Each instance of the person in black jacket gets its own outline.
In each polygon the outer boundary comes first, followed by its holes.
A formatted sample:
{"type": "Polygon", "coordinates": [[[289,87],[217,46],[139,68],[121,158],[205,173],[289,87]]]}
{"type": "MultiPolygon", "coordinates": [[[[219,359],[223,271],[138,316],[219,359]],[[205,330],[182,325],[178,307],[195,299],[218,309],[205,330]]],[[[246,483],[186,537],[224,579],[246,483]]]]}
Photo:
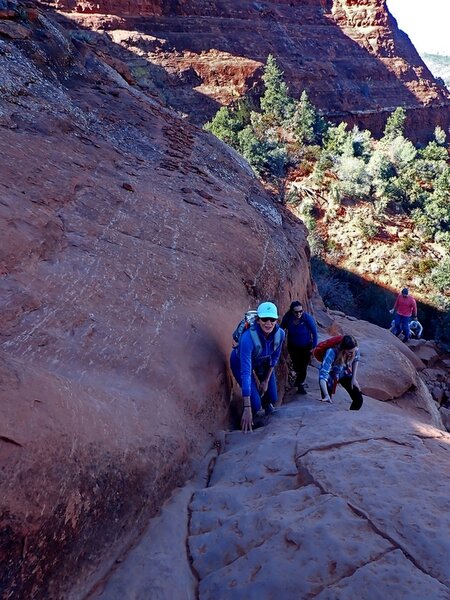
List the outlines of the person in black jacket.
{"type": "Polygon", "coordinates": [[[299,394],[306,394],[304,383],[311,354],[317,343],[317,327],[315,321],[312,316],[304,311],[301,301],[293,301],[288,312],[284,315],[280,326],[287,331],[287,344],[288,350],[296,376],[295,384],[299,394]]]}

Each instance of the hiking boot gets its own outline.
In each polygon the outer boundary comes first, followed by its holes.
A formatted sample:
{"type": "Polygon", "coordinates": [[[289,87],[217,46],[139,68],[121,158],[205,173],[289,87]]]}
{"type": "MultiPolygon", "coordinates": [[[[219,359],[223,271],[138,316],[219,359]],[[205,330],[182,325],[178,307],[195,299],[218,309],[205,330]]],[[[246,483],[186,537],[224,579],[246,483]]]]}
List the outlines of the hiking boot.
{"type": "Polygon", "coordinates": [[[302,395],[305,395],[307,393],[305,388],[304,384],[299,384],[297,388],[297,392],[302,395]]]}

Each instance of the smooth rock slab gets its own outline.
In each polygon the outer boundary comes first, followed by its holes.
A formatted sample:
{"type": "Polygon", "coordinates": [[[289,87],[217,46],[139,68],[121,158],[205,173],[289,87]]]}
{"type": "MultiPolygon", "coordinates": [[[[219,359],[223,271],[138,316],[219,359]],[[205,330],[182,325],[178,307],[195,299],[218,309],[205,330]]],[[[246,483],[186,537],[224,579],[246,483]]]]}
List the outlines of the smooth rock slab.
{"type": "Polygon", "coordinates": [[[355,600],[356,596],[360,600],[384,600],[388,598],[395,600],[422,600],[426,598],[434,600],[448,600],[449,592],[448,588],[429,576],[414,568],[401,551],[396,550],[387,554],[378,560],[363,566],[347,578],[316,596],[314,600],[355,600]],[[359,591],[355,597],[355,590],[359,591]]]}
{"type": "MultiPolygon", "coordinates": [[[[276,535],[267,535],[267,539],[227,566],[206,577],[200,584],[200,596],[204,599],[220,598],[225,599],[279,598],[290,599],[306,598],[311,594],[316,594],[325,586],[337,581],[353,572],[355,568],[375,559],[392,548],[391,544],[373,531],[366,521],[354,513],[342,499],[329,496],[317,505],[298,513],[297,519],[283,527],[276,535]]],[[[270,514],[261,514],[270,520],[270,514]]]]}
{"type": "Polygon", "coordinates": [[[209,488],[196,492],[190,504],[191,514],[188,543],[193,568],[199,580],[199,599],[204,600],[216,599],[301,600],[316,597],[322,600],[417,600],[425,598],[450,598],[450,581],[448,566],[450,559],[450,436],[430,423],[421,421],[397,407],[366,397],[361,412],[349,411],[346,395],[340,390],[332,405],[320,403],[310,377],[308,394],[280,409],[265,429],[246,435],[235,432],[228,435],[224,452],[218,457],[209,488]]]}

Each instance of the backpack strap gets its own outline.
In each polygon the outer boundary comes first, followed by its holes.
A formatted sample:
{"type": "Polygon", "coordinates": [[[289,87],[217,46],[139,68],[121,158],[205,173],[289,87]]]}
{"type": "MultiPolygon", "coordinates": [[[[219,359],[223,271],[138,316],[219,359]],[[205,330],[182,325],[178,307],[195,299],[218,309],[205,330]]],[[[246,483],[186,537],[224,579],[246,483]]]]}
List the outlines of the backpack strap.
{"type": "Polygon", "coordinates": [[[249,329],[253,344],[254,347],[255,357],[257,357],[261,354],[262,350],[262,346],[260,338],[256,330],[252,325],[249,329]]]}
{"type": "MultiPolygon", "coordinates": [[[[262,345],[260,337],[253,325],[248,328],[253,344],[253,352],[254,358],[258,358],[262,351],[262,345]]],[[[278,349],[281,344],[283,340],[283,336],[282,331],[280,327],[278,327],[274,335],[274,352],[278,349]]]]}
{"type": "MultiPolygon", "coordinates": [[[[255,357],[257,357],[261,354],[262,350],[262,344],[259,336],[257,332],[254,327],[250,327],[250,333],[254,345],[255,357]]],[[[281,327],[278,327],[274,335],[274,351],[276,351],[280,346],[283,340],[283,336],[282,332],[281,327]]]]}
{"type": "Polygon", "coordinates": [[[278,349],[282,342],[282,336],[281,329],[279,326],[275,333],[274,338],[274,351],[276,351],[278,349]]]}

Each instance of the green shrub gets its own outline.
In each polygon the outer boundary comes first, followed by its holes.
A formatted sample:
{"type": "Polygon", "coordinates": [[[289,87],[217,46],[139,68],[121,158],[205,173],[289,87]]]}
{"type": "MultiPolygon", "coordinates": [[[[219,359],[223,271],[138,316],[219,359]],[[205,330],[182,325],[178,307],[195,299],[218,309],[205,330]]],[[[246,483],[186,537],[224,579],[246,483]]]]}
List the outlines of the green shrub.
{"type": "Polygon", "coordinates": [[[408,237],[409,238],[405,238],[399,243],[399,248],[401,252],[407,254],[413,250],[414,250],[418,247],[417,246],[416,242],[412,239],[408,237]]]}
{"type": "Polygon", "coordinates": [[[334,157],[342,155],[345,144],[349,134],[346,130],[347,129],[347,125],[344,121],[337,126],[330,126],[327,130],[324,136],[323,148],[323,152],[330,156],[330,157],[334,157]]]}
{"type": "Polygon", "coordinates": [[[432,141],[427,144],[427,146],[419,151],[419,156],[424,159],[428,161],[446,161],[448,157],[446,148],[439,144],[435,141],[432,141]]]}
{"type": "Polygon", "coordinates": [[[211,121],[204,124],[204,129],[211,132],[217,137],[234,148],[238,148],[238,132],[242,129],[242,125],[231,110],[227,107],[221,107],[211,121]]]}
{"type": "Polygon", "coordinates": [[[371,188],[371,177],[367,170],[364,160],[356,157],[348,156],[343,156],[338,159],[336,171],[340,181],[340,185],[341,193],[351,198],[365,199],[369,196],[371,188]]]}
{"type": "Polygon", "coordinates": [[[430,257],[428,257],[423,259],[419,260],[413,262],[413,267],[417,273],[421,275],[425,275],[431,272],[436,265],[436,260],[430,257]]]}
{"type": "Polygon", "coordinates": [[[438,264],[434,266],[432,270],[430,275],[430,279],[435,286],[436,286],[438,290],[446,294],[450,294],[450,259],[446,258],[438,264]]]}
{"type": "Polygon", "coordinates": [[[291,119],[287,125],[292,129],[295,138],[300,144],[313,143],[315,138],[315,132],[314,128],[317,118],[316,110],[315,109],[309,100],[306,91],[303,91],[299,101],[295,103],[294,113],[291,119]]]}
{"type": "Polygon", "coordinates": [[[308,237],[308,241],[312,257],[318,257],[322,256],[325,250],[325,242],[321,236],[313,229],[309,229],[310,232],[308,237]]]}
{"type": "Polygon", "coordinates": [[[435,234],[435,242],[440,244],[450,252],[450,231],[440,231],[435,234]]]}
{"type": "MultiPolygon", "coordinates": [[[[316,229],[316,208],[314,199],[310,198],[305,198],[301,203],[299,207],[299,212],[303,221],[311,233],[316,229]]],[[[310,243],[311,246],[311,240],[310,243]]]]}
{"type": "Polygon", "coordinates": [[[435,130],[434,131],[434,138],[436,142],[440,145],[444,145],[446,142],[446,136],[445,132],[440,126],[436,126],[435,130]]]}
{"type": "Polygon", "coordinates": [[[257,174],[261,174],[265,169],[267,162],[267,149],[265,144],[256,137],[251,126],[247,126],[237,134],[238,146],[242,155],[249,163],[255,172],[257,174]]]}
{"type": "Polygon", "coordinates": [[[360,232],[363,239],[368,240],[373,239],[377,235],[379,230],[379,226],[372,220],[368,216],[364,217],[359,217],[357,220],[357,227],[360,232]]]}

